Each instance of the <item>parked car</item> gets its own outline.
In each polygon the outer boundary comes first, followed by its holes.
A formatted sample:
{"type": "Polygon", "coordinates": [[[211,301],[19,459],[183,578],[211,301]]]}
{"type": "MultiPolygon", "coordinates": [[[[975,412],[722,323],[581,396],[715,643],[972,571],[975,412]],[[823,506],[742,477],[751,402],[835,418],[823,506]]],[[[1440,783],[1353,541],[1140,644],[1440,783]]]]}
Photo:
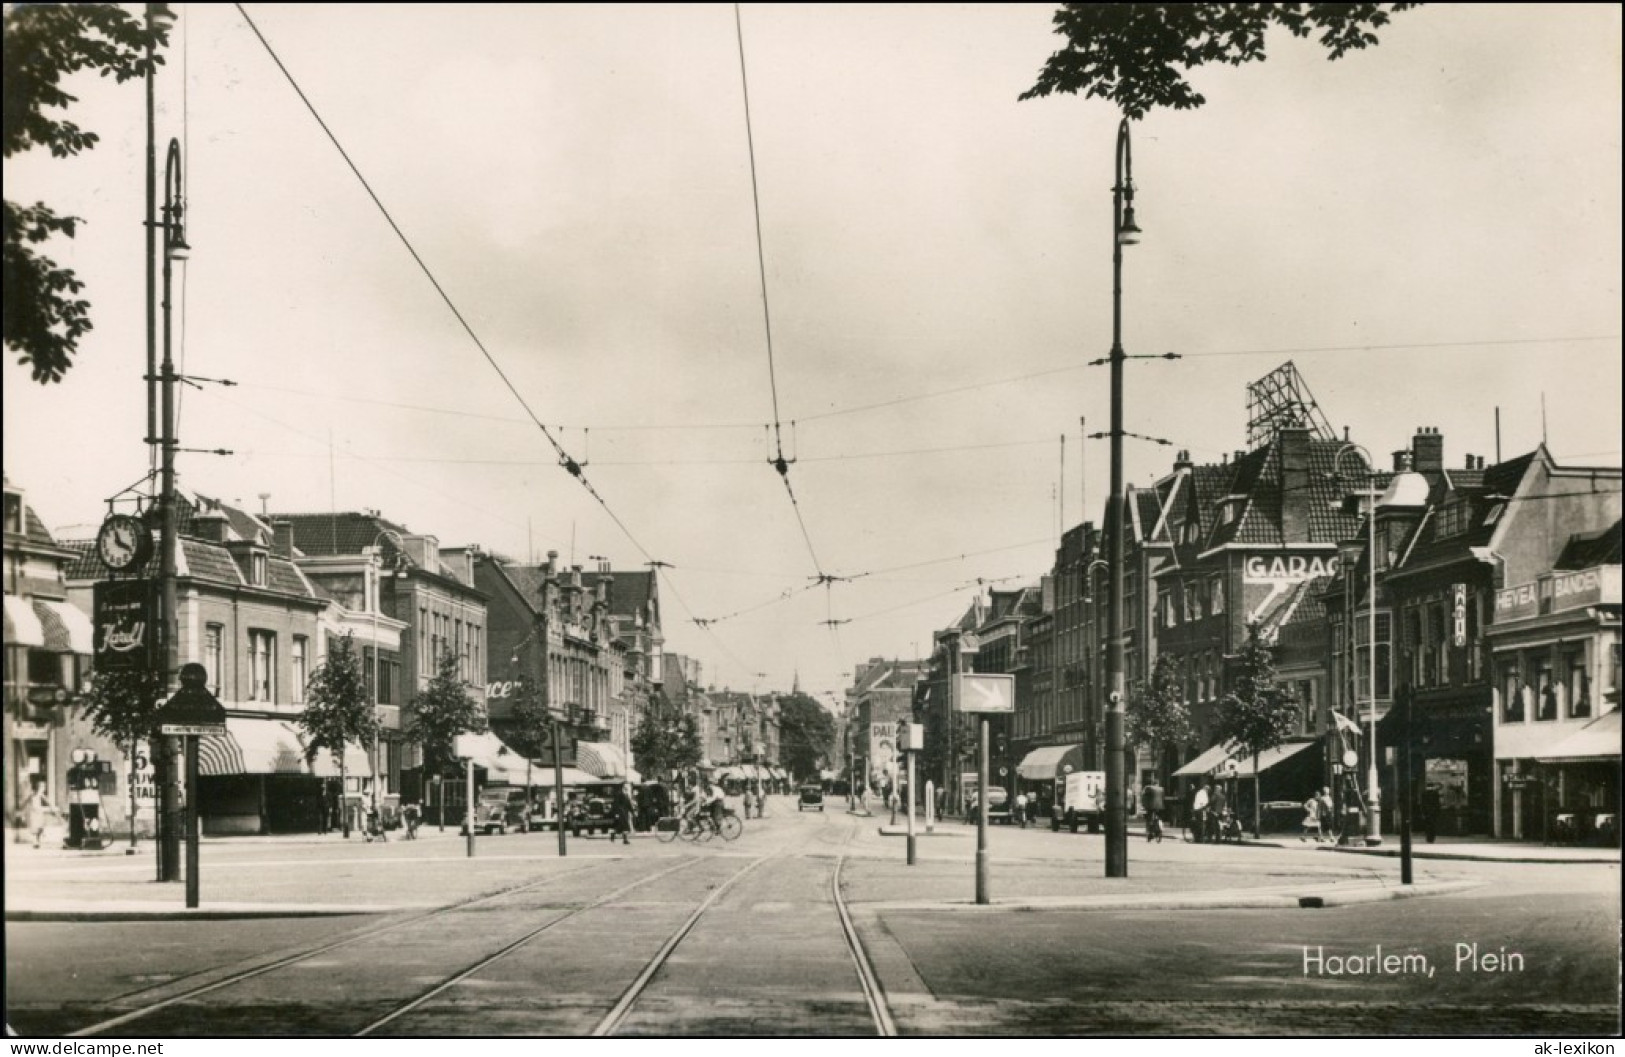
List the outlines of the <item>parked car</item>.
{"type": "MultiPolygon", "coordinates": [[[[511,829],[524,833],[530,829],[526,796],[524,790],[499,788],[482,791],[474,807],[475,831],[489,835],[505,834],[511,829]]],[[[467,828],[466,823],[459,831],[466,836],[467,828]]]]}
{"type": "Polygon", "coordinates": [[[590,794],[584,798],[573,798],[566,804],[566,822],[573,836],[578,837],[584,834],[610,833],[613,829],[613,814],[611,804],[607,798],[590,794]]]}
{"type": "Polygon", "coordinates": [[[798,796],[798,812],[804,810],[815,808],[820,811],[824,811],[824,794],[821,786],[810,784],[800,788],[798,796]]]}

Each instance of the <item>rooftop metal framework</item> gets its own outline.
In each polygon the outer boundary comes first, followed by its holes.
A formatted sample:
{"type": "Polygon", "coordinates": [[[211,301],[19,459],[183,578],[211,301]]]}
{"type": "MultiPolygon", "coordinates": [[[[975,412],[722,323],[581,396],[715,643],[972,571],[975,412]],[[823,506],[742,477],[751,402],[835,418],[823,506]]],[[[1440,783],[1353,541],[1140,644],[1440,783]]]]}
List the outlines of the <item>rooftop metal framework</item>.
{"type": "Polygon", "coordinates": [[[1248,450],[1254,450],[1269,444],[1276,432],[1284,428],[1309,428],[1318,439],[1336,440],[1337,436],[1293,363],[1289,361],[1261,379],[1248,385],[1248,450]]]}

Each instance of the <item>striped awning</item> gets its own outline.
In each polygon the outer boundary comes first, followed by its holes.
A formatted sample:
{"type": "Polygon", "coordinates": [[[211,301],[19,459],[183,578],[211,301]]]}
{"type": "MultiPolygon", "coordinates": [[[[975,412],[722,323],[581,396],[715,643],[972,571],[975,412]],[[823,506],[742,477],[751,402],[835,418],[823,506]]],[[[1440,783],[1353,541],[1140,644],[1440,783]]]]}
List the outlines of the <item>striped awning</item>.
{"type": "Polygon", "coordinates": [[[1230,753],[1224,743],[1210,747],[1191,761],[1175,771],[1173,777],[1203,776],[1208,774],[1218,767],[1226,760],[1230,758],[1230,753]]]}
{"type": "Polygon", "coordinates": [[[600,778],[625,778],[628,773],[628,765],[619,748],[611,743],[580,741],[576,745],[576,761],[579,768],[600,778]]]}
{"type": "Polygon", "coordinates": [[[1546,750],[1536,752],[1536,760],[1541,763],[1593,763],[1612,759],[1616,766],[1621,754],[1621,713],[1616,709],[1598,718],[1546,750]]]}
{"type": "Polygon", "coordinates": [[[94,634],[90,618],[75,606],[65,602],[53,601],[35,598],[33,602],[33,609],[43,630],[44,648],[56,652],[90,655],[94,652],[94,634]]]}
{"type": "MultiPolygon", "coordinates": [[[[306,763],[304,742],[297,730],[283,720],[249,717],[227,717],[226,735],[207,735],[199,739],[199,775],[210,776],[279,774],[298,774],[333,778],[339,775],[339,768],[331,753],[322,750],[311,763],[306,763]]],[[[345,765],[349,776],[367,777],[372,774],[368,753],[363,746],[345,746],[345,765]]]]}
{"type": "Polygon", "coordinates": [[[1073,769],[1081,769],[1082,757],[1082,746],[1073,744],[1067,745],[1043,746],[1030,750],[1016,767],[1018,776],[1029,781],[1049,781],[1059,778],[1063,773],[1061,769],[1069,754],[1073,754],[1073,769]]]}
{"type": "Polygon", "coordinates": [[[41,623],[29,600],[17,595],[5,594],[4,599],[4,642],[6,646],[41,647],[45,644],[44,633],[41,623]]]}

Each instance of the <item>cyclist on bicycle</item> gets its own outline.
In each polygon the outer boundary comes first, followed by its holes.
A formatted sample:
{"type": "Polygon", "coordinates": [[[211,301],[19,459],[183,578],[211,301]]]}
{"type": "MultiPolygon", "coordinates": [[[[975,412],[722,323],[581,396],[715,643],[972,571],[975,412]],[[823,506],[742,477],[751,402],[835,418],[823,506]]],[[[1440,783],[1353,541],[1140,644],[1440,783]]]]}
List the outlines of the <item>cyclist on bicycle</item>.
{"type": "Polygon", "coordinates": [[[1162,841],[1162,827],[1160,814],[1164,806],[1164,791],[1157,781],[1156,776],[1151,775],[1141,793],[1141,802],[1146,818],[1146,840],[1149,842],[1154,839],[1158,842],[1162,841]]]}
{"type": "Polygon", "coordinates": [[[696,782],[691,788],[682,808],[682,825],[685,830],[700,824],[700,818],[708,802],[708,790],[704,784],[696,782]]]}
{"type": "Polygon", "coordinates": [[[709,815],[712,826],[720,831],[721,824],[725,809],[725,795],[720,785],[713,782],[709,788],[707,796],[709,815]]]}

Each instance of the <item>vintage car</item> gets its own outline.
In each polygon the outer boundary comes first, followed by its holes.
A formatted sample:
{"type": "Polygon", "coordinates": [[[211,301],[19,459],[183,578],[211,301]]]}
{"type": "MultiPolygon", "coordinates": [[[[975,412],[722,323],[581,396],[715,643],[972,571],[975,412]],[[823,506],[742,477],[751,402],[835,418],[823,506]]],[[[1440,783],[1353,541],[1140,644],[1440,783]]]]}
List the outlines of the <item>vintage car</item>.
{"type": "Polygon", "coordinates": [[[810,784],[801,787],[798,793],[798,812],[815,808],[820,811],[824,811],[824,794],[820,785],[810,784]]]}
{"type": "MultiPolygon", "coordinates": [[[[511,829],[523,833],[530,829],[525,792],[519,789],[497,788],[483,790],[475,804],[474,815],[476,832],[491,835],[506,834],[511,829]]],[[[465,823],[460,832],[466,835],[467,827],[465,823]]]]}

